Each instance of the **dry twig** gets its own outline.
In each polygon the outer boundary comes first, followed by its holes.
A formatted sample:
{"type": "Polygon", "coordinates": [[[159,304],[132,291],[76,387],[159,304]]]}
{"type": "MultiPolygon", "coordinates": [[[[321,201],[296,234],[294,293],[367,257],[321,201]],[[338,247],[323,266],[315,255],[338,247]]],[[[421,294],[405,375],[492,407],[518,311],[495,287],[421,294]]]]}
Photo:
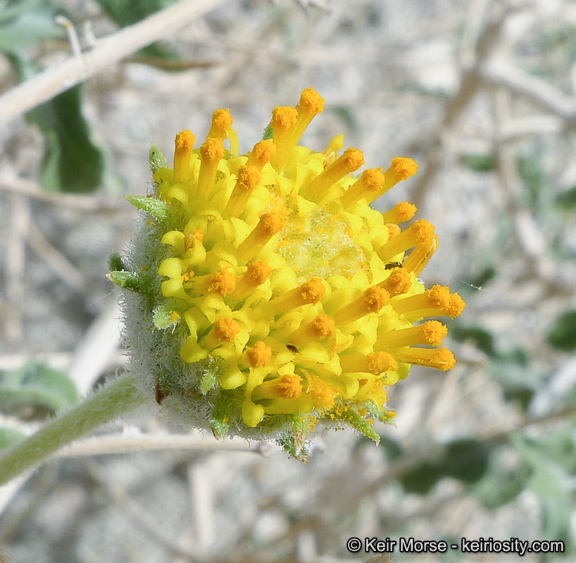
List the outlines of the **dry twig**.
{"type": "Polygon", "coordinates": [[[91,50],[78,56],[74,56],[15,87],[0,97],[0,121],[7,121],[24,113],[70,88],[82,82],[153,42],[172,35],[196,19],[226,2],[228,0],[182,0],[182,1],[161,11],[134,25],[125,28],[107,37],[99,39],[95,47],[91,50]]]}

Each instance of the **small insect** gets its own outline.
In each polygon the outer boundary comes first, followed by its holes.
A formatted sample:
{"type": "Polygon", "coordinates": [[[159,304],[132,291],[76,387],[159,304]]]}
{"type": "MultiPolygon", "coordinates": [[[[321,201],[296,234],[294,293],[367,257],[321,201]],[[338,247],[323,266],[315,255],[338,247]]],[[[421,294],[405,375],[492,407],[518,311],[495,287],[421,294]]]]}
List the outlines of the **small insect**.
{"type": "Polygon", "coordinates": [[[290,344],[287,344],[286,346],[290,351],[294,353],[298,353],[298,349],[294,346],[290,344]]]}
{"type": "Polygon", "coordinates": [[[391,270],[397,268],[402,268],[402,264],[399,262],[390,262],[385,265],[385,270],[391,270]]]}

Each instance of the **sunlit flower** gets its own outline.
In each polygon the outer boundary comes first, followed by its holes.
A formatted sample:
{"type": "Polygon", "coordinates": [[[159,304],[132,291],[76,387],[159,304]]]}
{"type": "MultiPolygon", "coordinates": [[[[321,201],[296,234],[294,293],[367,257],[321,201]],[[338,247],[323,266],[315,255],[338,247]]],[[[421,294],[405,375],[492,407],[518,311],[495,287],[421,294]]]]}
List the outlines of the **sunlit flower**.
{"type": "Polygon", "coordinates": [[[392,419],[386,404],[386,388],[407,376],[412,364],[447,370],[455,364],[453,353],[441,346],[448,329],[432,317],[457,317],[465,307],[461,297],[438,285],[426,290],[418,278],[438,246],[433,225],[421,219],[402,229],[399,225],[412,219],[417,208],[404,201],[383,214],[368,205],[418,169],[411,158],[394,158],[389,168],[359,170],[365,163],[360,149],[343,149],[343,135],[334,138],[323,152],[314,152],[298,143],[313,117],[324,110],[324,100],[311,88],[304,91],[297,107],[274,108],[268,134],[248,154],[238,156],[238,144],[228,109],[215,111],[207,140],[197,149],[194,134],[184,130],[176,136],[173,168],[169,168],[155,147],[151,153],[155,189],[149,198],[129,197],[130,201],[148,214],[130,255],[130,266],[113,271],[110,279],[134,292],[126,298],[127,341],[131,348],[134,368],[149,376],[165,411],[196,427],[211,428],[214,434],[277,438],[296,455],[308,429],[319,425],[350,425],[377,441],[372,421],[392,419]]]}

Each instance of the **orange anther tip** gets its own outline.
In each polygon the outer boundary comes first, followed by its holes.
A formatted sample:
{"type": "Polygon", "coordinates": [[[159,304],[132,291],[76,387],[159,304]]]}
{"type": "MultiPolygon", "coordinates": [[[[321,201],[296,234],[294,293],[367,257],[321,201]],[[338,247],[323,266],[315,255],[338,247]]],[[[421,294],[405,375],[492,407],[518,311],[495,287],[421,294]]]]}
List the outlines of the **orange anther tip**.
{"type": "Polygon", "coordinates": [[[276,153],[276,148],[273,141],[271,139],[267,139],[258,142],[254,147],[252,152],[251,157],[260,162],[266,163],[272,160],[276,153]]]}
{"type": "Polygon", "coordinates": [[[260,261],[258,262],[254,262],[248,265],[246,275],[254,285],[258,286],[265,282],[269,277],[272,269],[270,265],[265,262],[260,261]]]}
{"type": "Polygon", "coordinates": [[[441,348],[443,349],[434,350],[435,354],[433,367],[435,367],[443,371],[446,371],[453,368],[456,362],[455,358],[452,352],[446,348],[441,348]]]}
{"type": "Polygon", "coordinates": [[[384,289],[378,286],[369,288],[364,294],[363,301],[365,306],[369,311],[374,312],[378,312],[381,308],[389,303],[390,296],[388,292],[384,289]]]}
{"type": "Polygon", "coordinates": [[[216,293],[222,296],[225,296],[233,292],[236,286],[236,277],[229,269],[223,269],[213,275],[207,290],[211,293],[216,293]]]}
{"type": "Polygon", "coordinates": [[[450,295],[450,303],[447,310],[448,314],[452,319],[460,315],[463,311],[466,305],[464,301],[458,293],[453,293],[455,294],[450,295]]]}
{"type": "Polygon", "coordinates": [[[229,318],[225,318],[217,321],[214,326],[213,330],[215,335],[218,340],[228,342],[233,342],[235,338],[240,330],[240,326],[236,320],[229,318]]]}
{"type": "Polygon", "coordinates": [[[406,293],[411,286],[412,282],[410,275],[404,268],[394,270],[386,280],[379,285],[388,291],[391,296],[394,296],[406,293]]]}
{"type": "Polygon", "coordinates": [[[220,109],[213,112],[212,123],[212,127],[221,131],[226,131],[232,126],[233,122],[233,118],[228,109],[220,109]]]}
{"type": "Polygon", "coordinates": [[[262,341],[257,341],[254,346],[246,349],[247,358],[249,362],[252,367],[264,367],[269,364],[272,356],[272,352],[271,348],[262,341]]]}
{"type": "Polygon", "coordinates": [[[362,179],[368,191],[375,192],[379,190],[384,182],[385,178],[382,167],[377,169],[369,169],[364,171],[362,175],[362,179]]]}
{"type": "Polygon", "coordinates": [[[386,352],[369,353],[366,358],[367,360],[369,373],[376,375],[379,375],[384,372],[389,371],[394,371],[398,369],[398,364],[392,355],[386,352]]]}
{"type": "Polygon", "coordinates": [[[241,188],[246,191],[252,191],[258,184],[260,180],[261,176],[260,172],[257,167],[253,166],[241,166],[238,172],[238,176],[237,185],[241,188]]]}
{"type": "Polygon", "coordinates": [[[301,94],[300,100],[298,106],[298,111],[304,111],[312,116],[316,115],[324,110],[325,103],[323,97],[310,87],[304,90],[301,94]]]}
{"type": "Polygon", "coordinates": [[[398,204],[395,207],[399,216],[405,221],[411,219],[414,215],[416,213],[417,209],[415,205],[409,202],[405,201],[398,204]]]}
{"type": "Polygon", "coordinates": [[[429,303],[431,306],[439,308],[445,308],[449,306],[450,300],[450,295],[449,288],[445,286],[435,285],[430,289],[425,292],[429,303]]]}
{"type": "Polygon", "coordinates": [[[278,384],[278,389],[279,393],[282,398],[291,399],[295,399],[299,397],[302,391],[302,387],[301,383],[302,379],[301,377],[295,374],[288,374],[279,378],[278,384]]]}
{"type": "Polygon", "coordinates": [[[342,158],[352,172],[360,168],[364,163],[364,156],[362,152],[358,149],[353,148],[349,148],[343,153],[342,158]]]}
{"type": "Polygon", "coordinates": [[[266,234],[271,236],[277,233],[282,230],[284,226],[284,222],[282,216],[278,213],[271,212],[264,214],[260,217],[260,224],[262,229],[266,234]]]}
{"type": "Polygon", "coordinates": [[[301,383],[302,379],[298,374],[287,374],[271,380],[268,380],[255,388],[253,396],[258,399],[262,398],[269,399],[276,399],[280,398],[285,399],[297,399],[300,395],[302,391],[302,387],[301,383]]]}
{"type": "Polygon", "coordinates": [[[315,335],[320,339],[327,338],[333,336],[334,332],[335,325],[335,321],[331,318],[324,314],[322,314],[317,317],[311,322],[311,327],[315,335]]]}
{"type": "Polygon", "coordinates": [[[188,130],[184,130],[176,135],[175,142],[175,146],[177,150],[187,151],[191,151],[195,142],[195,136],[188,130]]]}
{"type": "Polygon", "coordinates": [[[303,299],[307,304],[314,303],[318,303],[323,297],[325,293],[325,286],[320,278],[312,278],[307,282],[303,284],[300,288],[300,292],[303,299]]]}
{"type": "Polygon", "coordinates": [[[418,169],[418,165],[413,159],[405,157],[399,157],[392,159],[392,167],[395,175],[401,180],[405,180],[410,177],[416,174],[418,169]]]}
{"type": "Polygon", "coordinates": [[[420,325],[425,341],[425,343],[434,346],[440,346],[444,337],[447,335],[448,331],[447,327],[441,323],[437,321],[428,321],[420,325]]]}
{"type": "Polygon", "coordinates": [[[272,115],[271,125],[273,129],[284,130],[291,130],[294,126],[296,122],[297,118],[297,110],[293,107],[283,106],[274,108],[272,115]]]}
{"type": "Polygon", "coordinates": [[[410,228],[418,242],[423,242],[433,237],[435,232],[435,228],[429,221],[425,220],[419,220],[414,222],[414,223],[410,228]]]}
{"type": "Polygon", "coordinates": [[[224,153],[224,147],[222,139],[212,138],[208,138],[201,148],[201,154],[203,158],[210,162],[218,162],[223,157],[224,153]]]}

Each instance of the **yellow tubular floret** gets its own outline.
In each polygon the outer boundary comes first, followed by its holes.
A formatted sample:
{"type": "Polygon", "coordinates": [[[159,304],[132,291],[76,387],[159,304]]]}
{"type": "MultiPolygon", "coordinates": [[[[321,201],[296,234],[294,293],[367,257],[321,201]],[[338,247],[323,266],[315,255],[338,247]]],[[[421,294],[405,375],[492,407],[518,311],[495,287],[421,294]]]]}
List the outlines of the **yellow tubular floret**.
{"type": "Polygon", "coordinates": [[[224,318],[217,321],[216,322],[209,333],[205,338],[204,343],[207,349],[213,349],[227,342],[229,343],[234,341],[240,330],[240,326],[236,320],[229,318],[224,318]]]}
{"type": "Polygon", "coordinates": [[[279,213],[271,212],[262,215],[258,223],[254,229],[238,248],[238,254],[243,260],[248,261],[252,259],[269,241],[274,235],[281,231],[284,225],[284,221],[279,213]]]}
{"type": "Polygon", "coordinates": [[[390,353],[382,352],[373,352],[367,355],[359,353],[340,356],[340,362],[343,372],[363,372],[378,375],[388,371],[394,371],[398,369],[398,363],[390,353]]]}
{"type": "Polygon", "coordinates": [[[454,367],[455,363],[454,355],[446,348],[435,349],[423,348],[415,348],[407,347],[395,351],[394,355],[397,360],[401,362],[410,364],[436,368],[445,371],[454,367]]]}
{"type": "Polygon", "coordinates": [[[458,294],[451,295],[448,287],[436,285],[430,289],[420,294],[414,295],[396,300],[392,302],[392,307],[397,313],[406,315],[410,319],[419,319],[424,317],[437,316],[449,316],[453,318],[459,315],[462,311],[464,307],[464,303],[458,294]]]}
{"type": "Polygon", "coordinates": [[[307,191],[314,197],[320,196],[326,191],[335,183],[349,174],[359,169],[364,163],[364,158],[361,151],[353,148],[349,148],[334,162],[331,164],[318,176],[309,184],[307,191]]]}
{"type": "Polygon", "coordinates": [[[348,188],[342,197],[342,204],[343,208],[347,208],[364,197],[368,204],[375,200],[380,195],[379,191],[384,184],[384,175],[381,168],[365,170],[357,181],[353,185],[348,188]]]}
{"type": "Polygon", "coordinates": [[[434,227],[428,220],[420,220],[415,222],[410,227],[396,236],[378,249],[377,253],[383,261],[385,261],[413,247],[434,237],[434,227]]]}
{"type": "Polygon", "coordinates": [[[232,298],[236,300],[241,300],[248,296],[255,289],[266,281],[269,277],[271,273],[271,266],[265,262],[254,262],[249,264],[246,272],[242,276],[238,282],[235,290],[232,295],[232,298]]]}
{"type": "Polygon", "coordinates": [[[291,148],[291,138],[297,119],[297,110],[292,107],[276,107],[273,111],[272,119],[270,125],[273,130],[273,140],[276,150],[276,155],[272,158],[272,163],[278,171],[282,171],[285,166],[289,151],[291,148]]]}
{"type": "Polygon", "coordinates": [[[213,114],[211,126],[207,137],[211,138],[222,139],[222,140],[226,139],[228,135],[228,130],[232,127],[233,119],[228,109],[218,109],[213,114]]]}
{"type": "Polygon", "coordinates": [[[209,199],[212,193],[218,165],[224,154],[224,147],[221,139],[212,138],[208,138],[202,146],[200,150],[201,158],[201,163],[197,189],[197,195],[202,198],[209,199]]]}
{"type": "Polygon", "coordinates": [[[299,103],[297,107],[297,118],[290,142],[292,146],[296,146],[305,130],[316,115],[323,112],[325,103],[323,98],[312,88],[309,88],[302,91],[299,103]]]}
{"type": "Polygon", "coordinates": [[[379,335],[379,346],[385,349],[391,349],[395,348],[425,344],[433,346],[440,346],[448,331],[445,325],[437,321],[427,321],[419,325],[408,328],[385,333],[379,335]]]}
{"type": "Polygon", "coordinates": [[[319,278],[312,278],[312,279],[298,287],[272,300],[272,304],[277,314],[284,313],[293,309],[309,304],[314,304],[320,302],[324,295],[325,289],[323,281],[319,278]]]}
{"type": "Polygon", "coordinates": [[[209,274],[202,276],[194,277],[194,271],[185,274],[187,279],[182,278],[182,282],[190,282],[184,287],[191,289],[195,295],[202,295],[208,293],[212,293],[217,294],[223,297],[233,292],[236,286],[236,275],[227,268],[224,268],[213,274],[209,274]]]}
{"type": "Polygon", "coordinates": [[[365,291],[362,296],[338,311],[332,316],[337,326],[350,323],[371,313],[378,313],[383,307],[389,303],[389,295],[387,291],[379,287],[372,287],[365,291]]]}
{"type": "Polygon", "coordinates": [[[208,288],[208,293],[216,293],[221,296],[225,296],[233,292],[236,286],[236,277],[229,269],[225,268],[212,275],[208,288]]]}
{"type": "Polygon", "coordinates": [[[450,294],[450,302],[447,311],[447,313],[450,318],[454,318],[460,315],[463,311],[466,305],[464,301],[458,293],[450,294]]]}
{"type": "Polygon", "coordinates": [[[392,272],[389,277],[378,285],[387,291],[390,295],[392,297],[406,293],[410,288],[412,284],[412,280],[410,274],[405,270],[401,268],[392,272]]]}
{"type": "Polygon", "coordinates": [[[197,244],[203,242],[204,234],[200,229],[194,229],[193,231],[187,234],[184,238],[184,249],[187,250],[193,249],[197,244]]]}
{"type": "Polygon", "coordinates": [[[255,368],[262,367],[266,367],[270,363],[272,356],[272,352],[271,348],[262,341],[257,341],[253,347],[247,347],[246,352],[247,360],[251,367],[255,368]]]}
{"type": "Polygon", "coordinates": [[[419,276],[435,252],[438,248],[439,241],[439,237],[436,235],[417,245],[404,262],[404,266],[408,271],[412,271],[417,276],[419,276]]]}
{"type": "Polygon", "coordinates": [[[288,374],[283,376],[267,381],[256,387],[252,395],[253,400],[282,398],[287,399],[297,399],[300,395],[302,391],[302,379],[299,375],[293,374],[288,374]]]}
{"type": "Polygon", "coordinates": [[[391,223],[385,225],[388,231],[388,241],[390,241],[398,236],[402,231],[400,227],[397,224],[391,223]]]}
{"type": "Polygon", "coordinates": [[[397,224],[402,223],[408,221],[413,218],[417,210],[416,206],[406,201],[397,204],[390,210],[382,214],[385,223],[392,223],[397,224]]]}
{"type": "Polygon", "coordinates": [[[241,213],[249,199],[253,190],[257,187],[261,177],[260,170],[255,166],[241,166],[238,171],[238,175],[235,187],[227,204],[226,210],[230,216],[238,217],[241,213]]]}
{"type": "Polygon", "coordinates": [[[175,141],[174,166],[173,165],[174,177],[174,182],[177,183],[186,182],[190,176],[190,156],[191,156],[195,140],[195,136],[188,130],[185,130],[177,134],[175,141]]]}
{"type": "Polygon", "coordinates": [[[392,159],[392,165],[385,172],[385,184],[382,190],[382,194],[385,193],[399,182],[407,179],[416,174],[418,167],[417,163],[412,158],[399,157],[392,159]]]}
{"type": "Polygon", "coordinates": [[[289,343],[295,346],[298,346],[302,344],[332,337],[334,335],[335,323],[333,319],[324,314],[319,314],[314,320],[298,329],[287,339],[289,343]]]}
{"type": "Polygon", "coordinates": [[[255,145],[246,162],[246,166],[254,166],[260,170],[264,167],[264,165],[271,161],[276,154],[276,148],[273,140],[267,139],[259,142],[255,145]]]}

